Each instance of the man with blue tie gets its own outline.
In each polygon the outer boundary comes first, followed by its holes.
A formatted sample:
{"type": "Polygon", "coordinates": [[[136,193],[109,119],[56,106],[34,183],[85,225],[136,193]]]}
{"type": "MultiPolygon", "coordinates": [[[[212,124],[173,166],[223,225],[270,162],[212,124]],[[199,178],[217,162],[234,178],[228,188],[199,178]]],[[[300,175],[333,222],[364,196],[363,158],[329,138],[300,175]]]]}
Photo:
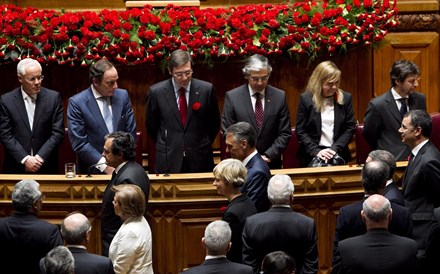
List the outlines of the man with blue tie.
{"type": "Polygon", "coordinates": [[[115,168],[105,165],[105,159],[102,155],[102,150],[105,135],[114,131],[122,131],[129,132],[136,139],[136,124],[130,99],[127,90],[119,89],[117,84],[118,76],[118,72],[112,63],[105,59],[101,59],[95,63],[90,67],[89,76],[91,83],[90,87],[75,95],[70,98],[67,111],[67,118],[70,140],[73,150],[77,153],[78,172],[84,174],[88,173],[91,166],[96,165],[90,173],[102,173],[111,174],[115,168]]]}

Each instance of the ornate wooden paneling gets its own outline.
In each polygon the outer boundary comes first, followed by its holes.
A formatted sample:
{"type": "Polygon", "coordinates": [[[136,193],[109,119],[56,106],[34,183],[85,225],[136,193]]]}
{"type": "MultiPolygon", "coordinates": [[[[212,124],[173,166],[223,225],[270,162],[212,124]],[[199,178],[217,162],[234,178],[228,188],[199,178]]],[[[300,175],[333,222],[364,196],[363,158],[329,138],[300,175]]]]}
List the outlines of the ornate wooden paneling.
{"type": "Polygon", "coordinates": [[[439,34],[436,32],[407,32],[405,33],[389,33],[385,38],[384,45],[374,52],[374,95],[377,96],[389,90],[391,84],[389,79],[389,70],[393,62],[398,59],[408,59],[413,61],[419,65],[421,72],[418,90],[426,95],[428,113],[439,112],[439,79],[438,75],[439,67],[439,34]]]}
{"type": "MultiPolygon", "coordinates": [[[[221,218],[221,207],[227,206],[227,200],[222,196],[218,195],[216,189],[212,184],[213,177],[211,173],[201,173],[197,174],[171,174],[170,177],[150,175],[151,184],[147,218],[152,230],[153,240],[153,264],[155,272],[161,274],[177,273],[185,268],[200,264],[204,260],[205,252],[202,247],[201,240],[206,225],[210,222],[221,218]]],[[[362,193],[360,178],[361,166],[350,166],[273,170],[273,174],[287,174],[291,177],[295,187],[294,210],[311,217],[315,220],[318,236],[319,264],[320,274],[329,273],[331,265],[334,232],[337,215],[340,207],[361,199],[362,193]]],[[[78,211],[86,215],[91,221],[93,227],[91,241],[88,245],[88,251],[95,253],[100,253],[100,215],[102,195],[109,180],[110,175],[95,175],[91,178],[81,176],[71,179],[67,179],[62,175],[42,175],[37,178],[46,197],[40,217],[58,225],[69,212],[78,211]]],[[[34,175],[0,175],[0,218],[12,214],[11,195],[14,184],[22,179],[35,179],[34,175]]],[[[406,163],[399,163],[395,179],[400,183],[406,163]]]]}

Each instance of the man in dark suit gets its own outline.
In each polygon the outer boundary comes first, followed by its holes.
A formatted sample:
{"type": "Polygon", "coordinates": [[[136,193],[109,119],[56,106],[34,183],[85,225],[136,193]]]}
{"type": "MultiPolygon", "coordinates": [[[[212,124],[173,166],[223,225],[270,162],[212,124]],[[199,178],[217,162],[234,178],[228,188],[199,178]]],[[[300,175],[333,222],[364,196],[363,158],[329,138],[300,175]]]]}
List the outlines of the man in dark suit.
{"type": "Polygon", "coordinates": [[[38,214],[42,207],[44,196],[40,190],[40,186],[35,180],[22,180],[15,185],[12,194],[12,202],[15,212],[12,216],[0,219],[0,263],[2,267],[1,273],[14,273],[39,274],[39,259],[43,257],[52,249],[57,246],[64,245],[58,227],[43,220],[38,219],[38,214]]]}
{"type": "Polygon", "coordinates": [[[41,270],[41,274],[76,274],[74,262],[74,258],[71,252],[67,247],[63,246],[57,246],[48,252],[46,256],[40,260],[40,264],[41,270]]]}
{"type": "Polygon", "coordinates": [[[256,141],[256,134],[252,126],[246,122],[238,122],[227,129],[225,133],[226,137],[226,151],[230,154],[232,158],[242,161],[248,171],[246,181],[240,191],[245,194],[253,201],[258,212],[266,211],[271,206],[267,196],[267,186],[271,175],[270,170],[266,162],[262,158],[255,147],[256,141]]]}
{"type": "MultiPolygon", "coordinates": [[[[364,222],[361,217],[360,213],[362,209],[363,201],[371,195],[383,193],[386,181],[389,174],[389,168],[387,164],[381,161],[369,161],[362,167],[362,185],[364,189],[364,199],[360,201],[344,206],[340,208],[335,230],[334,245],[333,252],[336,252],[338,244],[343,240],[352,237],[358,236],[366,233],[367,229],[364,222]]],[[[412,229],[412,224],[410,214],[408,209],[395,203],[391,203],[393,209],[391,221],[388,228],[390,233],[409,238],[413,238],[412,229]]]]}
{"type": "Polygon", "coordinates": [[[414,232],[414,238],[417,243],[419,263],[423,271],[423,260],[425,256],[426,243],[431,229],[433,213],[433,209],[440,206],[440,153],[436,147],[431,143],[429,139],[432,129],[432,119],[426,111],[418,110],[414,110],[405,114],[399,131],[403,142],[411,148],[411,156],[405,171],[402,188],[405,202],[405,206],[409,209],[412,217],[414,232]]]}
{"type": "Polygon", "coordinates": [[[4,173],[14,173],[19,174],[31,172],[32,173],[39,173],[54,174],[59,173],[58,166],[58,146],[62,141],[64,134],[64,128],[63,107],[60,95],[58,92],[41,87],[43,78],[41,65],[36,60],[27,58],[20,61],[17,67],[17,74],[21,87],[15,89],[1,96],[0,111],[0,138],[5,148],[4,169],[4,173]]]}
{"type": "Polygon", "coordinates": [[[398,204],[404,207],[404,200],[403,195],[401,191],[393,180],[393,176],[395,172],[396,168],[396,163],[394,155],[389,152],[385,150],[372,150],[369,154],[365,162],[374,161],[380,161],[384,162],[388,165],[389,169],[389,173],[386,184],[383,194],[390,202],[398,204]]]}
{"type": "Polygon", "coordinates": [[[334,260],[332,273],[337,274],[349,273],[364,274],[410,274],[419,273],[418,268],[416,254],[417,250],[415,241],[411,239],[392,234],[387,229],[393,210],[390,203],[385,197],[375,194],[367,198],[363,203],[363,208],[360,213],[367,228],[366,234],[346,239],[340,242],[334,260]]]}
{"type": "Polygon", "coordinates": [[[134,138],[136,138],[136,124],[129,96],[126,90],[118,89],[117,81],[118,79],[118,73],[115,67],[107,59],[101,59],[92,65],[89,71],[90,87],[75,95],[70,98],[67,113],[67,119],[69,131],[69,136],[72,147],[76,153],[79,173],[87,174],[92,165],[97,165],[90,172],[97,173],[103,172],[107,174],[111,174],[115,168],[105,165],[105,159],[101,155],[105,135],[114,131],[125,131],[131,133],[134,138]]]}
{"type": "Polygon", "coordinates": [[[405,144],[401,142],[398,132],[402,121],[403,115],[409,110],[419,109],[426,110],[426,99],[424,95],[414,90],[418,87],[418,81],[420,73],[419,67],[413,62],[408,60],[399,60],[394,62],[390,71],[391,85],[391,89],[382,95],[370,101],[369,106],[365,115],[363,130],[363,135],[373,149],[382,149],[391,152],[395,157],[397,162],[406,160],[410,153],[409,147],[405,144]]]}
{"type": "Polygon", "coordinates": [[[281,155],[287,146],[291,135],[290,116],[286,101],[285,92],[268,84],[268,80],[272,71],[272,68],[267,58],[258,54],[253,54],[247,61],[243,69],[243,73],[248,83],[227,92],[225,96],[225,101],[222,114],[222,129],[224,133],[228,127],[238,122],[247,122],[252,125],[257,134],[256,147],[261,156],[268,164],[271,169],[281,168],[281,155]],[[262,114],[260,117],[258,110],[260,103],[262,114]]]}
{"type": "Polygon", "coordinates": [[[61,233],[68,249],[70,250],[74,258],[75,270],[75,274],[110,274],[114,273],[112,262],[108,257],[100,256],[95,254],[87,253],[86,246],[90,238],[91,225],[87,217],[80,213],[75,213],[66,217],[61,224],[61,233]]]}
{"type": "Polygon", "coordinates": [[[202,244],[206,251],[205,261],[201,265],[193,267],[180,273],[191,274],[252,274],[252,268],[249,266],[229,261],[226,257],[227,252],[231,246],[231,230],[227,222],[220,220],[212,222],[206,227],[202,240],[202,244]]]}
{"type": "Polygon", "coordinates": [[[434,274],[438,272],[437,266],[438,268],[438,254],[440,254],[440,207],[434,209],[431,230],[429,234],[428,243],[427,241],[426,257],[424,270],[427,271],[424,273],[430,273],[434,274]]]}
{"type": "Polygon", "coordinates": [[[243,263],[253,266],[254,274],[259,273],[262,261],[266,254],[275,251],[284,251],[294,258],[298,272],[301,274],[314,274],[318,273],[318,261],[317,238],[315,223],[313,219],[302,214],[295,212],[290,208],[293,201],[294,186],[289,176],[279,174],[274,176],[269,180],[268,193],[268,197],[273,206],[268,211],[253,215],[247,218],[243,232],[243,263]]]}
{"type": "Polygon", "coordinates": [[[102,154],[105,158],[107,165],[115,169],[110,182],[107,186],[104,192],[101,216],[101,229],[102,255],[108,256],[109,245],[122,224],[120,217],[115,214],[113,205],[114,195],[115,194],[111,187],[122,184],[134,184],[140,187],[144,193],[146,199],[146,203],[148,203],[150,184],[148,176],[144,168],[135,161],[135,141],[131,134],[124,132],[114,132],[105,136],[105,142],[102,154]]]}
{"type": "Polygon", "coordinates": [[[156,172],[162,173],[211,172],[214,166],[212,144],[219,131],[220,117],[217,104],[217,100],[214,89],[211,83],[192,78],[192,59],[188,52],[181,50],[176,50],[171,54],[168,64],[168,71],[172,78],[151,86],[147,98],[146,124],[149,135],[156,144],[156,172]]]}

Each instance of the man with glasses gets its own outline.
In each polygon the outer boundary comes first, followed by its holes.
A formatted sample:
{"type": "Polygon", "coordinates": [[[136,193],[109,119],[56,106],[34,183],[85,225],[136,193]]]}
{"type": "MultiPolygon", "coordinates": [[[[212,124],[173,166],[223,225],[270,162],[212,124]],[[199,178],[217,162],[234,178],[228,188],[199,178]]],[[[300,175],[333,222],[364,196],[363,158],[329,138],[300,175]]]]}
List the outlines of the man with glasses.
{"type": "Polygon", "coordinates": [[[212,84],[192,77],[192,58],[188,52],[181,50],[175,50],[171,55],[168,64],[168,72],[172,77],[167,80],[157,83],[150,87],[147,97],[147,103],[146,124],[149,135],[156,144],[156,164],[155,169],[157,173],[211,172],[214,166],[212,148],[212,144],[219,131],[220,118],[215,91],[212,84]]]}
{"type": "Polygon", "coordinates": [[[14,186],[11,197],[13,207],[15,211],[13,215],[5,218],[0,219],[0,241],[1,245],[0,252],[0,263],[2,267],[1,273],[16,273],[39,274],[39,259],[44,257],[50,250],[57,246],[63,245],[63,241],[61,235],[57,226],[46,221],[38,219],[38,215],[42,208],[44,196],[40,190],[40,184],[33,180],[22,180],[14,186]]]}
{"type": "Polygon", "coordinates": [[[277,168],[281,168],[281,155],[288,144],[291,135],[290,116],[286,100],[285,92],[268,84],[268,81],[272,71],[272,67],[269,63],[267,58],[258,54],[254,54],[248,59],[242,71],[247,83],[226,93],[222,116],[222,131],[225,132],[228,127],[238,122],[246,122],[252,125],[258,136],[256,144],[256,148],[271,169],[277,168]]]}
{"type": "Polygon", "coordinates": [[[27,58],[20,61],[17,66],[17,75],[21,86],[1,96],[0,111],[0,138],[5,148],[4,169],[4,173],[13,173],[17,174],[30,173],[40,173],[49,174],[58,173],[58,147],[62,141],[64,136],[64,129],[63,106],[60,94],[55,91],[42,87],[42,82],[44,78],[41,65],[34,59],[27,58]]]}

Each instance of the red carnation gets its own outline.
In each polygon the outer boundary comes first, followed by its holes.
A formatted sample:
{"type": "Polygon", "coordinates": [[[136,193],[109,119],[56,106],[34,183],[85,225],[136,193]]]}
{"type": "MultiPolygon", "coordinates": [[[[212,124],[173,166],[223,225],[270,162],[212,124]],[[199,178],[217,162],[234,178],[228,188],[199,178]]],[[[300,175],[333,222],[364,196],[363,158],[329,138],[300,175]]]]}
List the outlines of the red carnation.
{"type": "Polygon", "coordinates": [[[200,102],[196,102],[192,105],[192,109],[195,111],[199,110],[201,107],[201,103],[200,102]]]}

